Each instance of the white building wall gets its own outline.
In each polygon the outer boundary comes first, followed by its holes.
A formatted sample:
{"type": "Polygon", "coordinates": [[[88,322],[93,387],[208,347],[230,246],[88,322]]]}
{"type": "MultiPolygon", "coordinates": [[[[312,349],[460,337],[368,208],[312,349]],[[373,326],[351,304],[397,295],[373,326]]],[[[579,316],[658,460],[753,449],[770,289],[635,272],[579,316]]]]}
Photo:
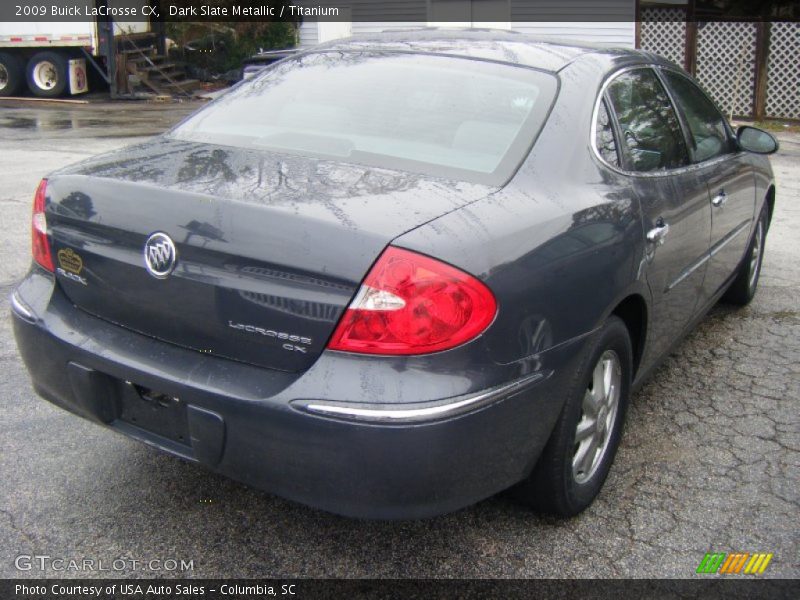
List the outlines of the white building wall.
{"type": "MultiPolygon", "coordinates": [[[[594,43],[611,46],[635,47],[635,0],[541,0],[521,2],[510,1],[510,23],[475,23],[473,26],[505,28],[536,36],[561,39],[569,41],[594,43]],[[577,13],[587,18],[619,19],[615,21],[592,20],[588,21],[571,21],[577,13]]],[[[403,21],[369,22],[357,21],[352,23],[351,30],[354,36],[370,34],[391,30],[420,28],[423,24],[417,21],[403,21]]],[[[325,28],[331,24],[319,25],[315,22],[304,22],[300,28],[300,48],[306,48],[330,39],[330,35],[320,35],[320,27],[325,28]]],[[[395,0],[394,4],[381,4],[396,15],[405,8],[413,14],[419,11],[420,0],[395,0]]],[[[362,0],[353,0],[353,15],[357,12],[362,0]]],[[[445,23],[429,23],[438,26],[445,26],[445,23]]],[[[464,26],[469,24],[457,24],[453,26],[464,26]]]]}
{"type": "Polygon", "coordinates": [[[553,38],[570,41],[578,43],[583,42],[593,43],[611,46],[635,47],[635,21],[615,22],[547,22],[517,22],[511,24],[511,29],[523,33],[540,37],[553,38]]]}
{"type": "Polygon", "coordinates": [[[318,31],[316,22],[308,22],[308,21],[301,24],[298,30],[298,47],[303,49],[311,47],[319,43],[318,31]]]}
{"type": "MultiPolygon", "coordinates": [[[[386,31],[415,28],[423,26],[418,22],[412,22],[392,21],[390,22],[355,22],[349,23],[349,35],[364,35],[378,33],[386,31]]],[[[303,22],[299,29],[299,48],[307,48],[327,40],[334,39],[330,38],[325,39],[324,30],[327,24],[314,22],[303,22]]]]}
{"type": "MultiPolygon", "coordinates": [[[[510,29],[534,36],[559,39],[568,41],[593,43],[611,46],[620,46],[632,48],[635,46],[635,22],[516,22],[510,24],[510,29]]],[[[384,31],[420,28],[421,24],[417,22],[352,22],[351,31],[354,36],[378,33],[384,31]]],[[[316,23],[306,22],[299,27],[299,48],[308,48],[321,42],[316,23]]]]}

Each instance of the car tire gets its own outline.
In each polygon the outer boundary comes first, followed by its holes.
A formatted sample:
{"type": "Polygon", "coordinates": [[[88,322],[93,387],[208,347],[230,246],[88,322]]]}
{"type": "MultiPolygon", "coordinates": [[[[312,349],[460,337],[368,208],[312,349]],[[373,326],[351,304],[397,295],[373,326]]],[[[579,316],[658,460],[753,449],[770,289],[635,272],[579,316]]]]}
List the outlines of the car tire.
{"type": "Polygon", "coordinates": [[[577,515],[592,503],[601,489],[611,467],[621,436],[629,398],[632,373],[632,347],[628,331],[622,320],[615,316],[611,316],[582,353],[579,365],[568,384],[566,401],[552,434],[530,477],[516,488],[516,497],[539,511],[566,517],[577,515]],[[584,437],[578,441],[578,429],[584,437]]]}
{"type": "Polygon", "coordinates": [[[24,69],[22,61],[15,55],[3,52],[0,52],[0,97],[8,97],[17,94],[24,78],[24,69]]]}
{"type": "Polygon", "coordinates": [[[59,96],[67,89],[68,71],[68,63],[66,57],[56,52],[46,51],[35,54],[28,62],[26,69],[27,83],[32,93],[36,96],[50,98],[59,96]]]}
{"type": "Polygon", "coordinates": [[[768,208],[765,204],[756,223],[755,229],[750,244],[743,260],[738,269],[736,277],[731,285],[723,296],[723,301],[732,304],[742,306],[749,304],[755,295],[758,285],[763,258],[768,225],[768,208]]]}

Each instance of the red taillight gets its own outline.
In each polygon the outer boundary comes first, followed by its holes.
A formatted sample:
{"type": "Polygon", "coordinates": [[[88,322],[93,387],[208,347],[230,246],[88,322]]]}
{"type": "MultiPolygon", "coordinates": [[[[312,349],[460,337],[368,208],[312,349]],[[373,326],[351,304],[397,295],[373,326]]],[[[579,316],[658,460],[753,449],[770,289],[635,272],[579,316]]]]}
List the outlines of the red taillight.
{"type": "Polygon", "coordinates": [[[52,272],[54,271],[54,266],[49,243],[47,236],[47,227],[45,211],[47,180],[43,178],[38,187],[34,199],[32,221],[32,252],[34,260],[45,269],[52,272]]]}
{"type": "Polygon", "coordinates": [[[483,332],[494,319],[497,307],[493,294],[482,282],[462,271],[431,258],[403,249],[389,247],[380,257],[366,277],[358,293],[340,321],[328,345],[330,349],[361,353],[391,355],[424,354],[453,348],[474,338],[483,332]]]}

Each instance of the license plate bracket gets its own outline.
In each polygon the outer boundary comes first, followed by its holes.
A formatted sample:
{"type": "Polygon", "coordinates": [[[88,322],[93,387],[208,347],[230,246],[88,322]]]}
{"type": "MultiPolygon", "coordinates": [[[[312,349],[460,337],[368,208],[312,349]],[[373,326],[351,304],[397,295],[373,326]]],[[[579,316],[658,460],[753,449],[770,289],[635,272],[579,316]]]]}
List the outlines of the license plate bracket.
{"type": "Polygon", "coordinates": [[[191,446],[187,414],[187,404],[177,397],[129,382],[125,382],[121,399],[121,409],[120,420],[131,425],[188,447],[191,446]]]}

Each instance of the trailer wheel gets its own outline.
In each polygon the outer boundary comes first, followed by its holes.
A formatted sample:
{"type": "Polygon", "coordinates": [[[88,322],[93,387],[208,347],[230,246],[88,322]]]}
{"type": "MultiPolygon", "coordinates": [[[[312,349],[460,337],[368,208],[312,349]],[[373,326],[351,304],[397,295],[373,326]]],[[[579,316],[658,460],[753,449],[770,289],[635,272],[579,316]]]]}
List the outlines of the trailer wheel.
{"type": "Polygon", "coordinates": [[[0,97],[14,96],[17,93],[23,80],[24,74],[23,62],[17,57],[8,53],[0,52],[0,97]]]}
{"type": "Polygon", "coordinates": [[[56,97],[62,94],[67,87],[68,73],[67,58],[56,52],[46,51],[35,54],[27,63],[27,82],[32,93],[40,97],[56,97]]]}

